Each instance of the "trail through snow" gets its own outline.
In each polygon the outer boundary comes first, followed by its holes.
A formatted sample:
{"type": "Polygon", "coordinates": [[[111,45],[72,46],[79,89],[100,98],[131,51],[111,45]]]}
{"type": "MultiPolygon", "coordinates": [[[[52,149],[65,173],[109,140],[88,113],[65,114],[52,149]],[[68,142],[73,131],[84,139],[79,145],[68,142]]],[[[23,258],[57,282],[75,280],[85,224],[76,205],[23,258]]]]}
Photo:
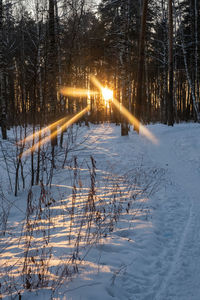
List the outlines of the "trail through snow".
{"type": "MultiPolygon", "coordinates": [[[[165,170],[165,184],[160,189],[149,204],[151,208],[150,219],[142,223],[139,217],[132,232],[126,231],[126,237],[132,239],[132,246],[124,244],[123,248],[117,254],[112,252],[112,248],[110,248],[111,255],[117,266],[119,260],[122,266],[114,271],[114,280],[109,281],[106,276],[103,283],[99,273],[99,283],[94,288],[96,299],[118,299],[123,300],[127,299],[136,300],[200,300],[200,150],[200,142],[199,137],[200,129],[198,124],[181,124],[170,127],[157,124],[148,127],[159,140],[159,146],[153,145],[142,137],[138,137],[134,132],[129,133],[129,137],[120,137],[114,141],[110,138],[118,134],[116,128],[110,127],[103,131],[104,126],[96,129],[96,135],[102,134],[102,139],[99,143],[99,154],[103,148],[108,161],[115,165],[116,172],[127,169],[138,162],[142,156],[142,166],[165,170]],[[104,288],[107,293],[103,294],[104,288]]],[[[92,299],[90,290],[83,290],[83,294],[72,292],[72,299],[92,299]]],[[[102,246],[101,258],[103,263],[110,265],[109,258],[104,261],[105,250],[102,246]]]]}
{"type": "MultiPolygon", "coordinates": [[[[144,181],[154,184],[157,180],[160,186],[155,193],[138,200],[131,209],[129,215],[123,213],[115,229],[90,249],[78,276],[57,290],[53,299],[87,300],[109,300],[113,299],[120,300],[200,300],[200,138],[200,124],[187,123],[170,127],[158,124],[147,126],[150,131],[159,139],[159,145],[154,145],[131,130],[128,137],[120,137],[120,127],[108,124],[92,125],[90,129],[84,128],[82,136],[90,134],[84,149],[76,153],[79,161],[86,159],[92,155],[96,161],[99,189],[102,193],[101,197],[112,194],[112,180],[119,179],[119,185],[123,185],[123,175],[126,174],[129,181],[138,174],[138,185],[144,181]],[[107,189],[103,194],[103,179],[107,175],[109,179],[107,189]],[[158,178],[159,174],[163,178],[158,178]]],[[[57,186],[64,193],[65,197],[69,197],[70,188],[65,168],[55,175],[52,186],[57,186]]],[[[23,295],[23,299],[50,299],[51,290],[44,290],[30,293],[26,291],[23,295]]],[[[67,228],[61,228],[59,222],[55,236],[51,237],[59,251],[63,250],[64,240],[62,233],[67,228]]],[[[15,242],[12,236],[10,241],[14,243],[16,253],[11,249],[4,253],[0,259],[6,257],[8,266],[11,256],[20,256],[23,251],[15,242]]],[[[18,197],[15,201],[19,207],[25,204],[23,197],[18,197]]],[[[87,169],[82,168],[79,173],[87,179],[88,173],[87,169]]],[[[15,220],[17,214],[14,208],[10,216],[15,220]]],[[[126,191],[128,185],[124,184],[121,191],[126,191]]],[[[55,249],[55,259],[57,254],[55,249]]]]}
{"type": "Polygon", "coordinates": [[[178,128],[178,134],[176,134],[177,129],[169,128],[166,133],[164,133],[159,136],[160,142],[160,146],[152,152],[150,151],[152,158],[161,165],[166,165],[173,184],[177,186],[177,195],[176,202],[185,200],[186,207],[188,204],[188,212],[183,224],[177,216],[173,221],[175,229],[182,224],[182,228],[180,236],[177,236],[177,241],[172,248],[173,253],[172,258],[167,270],[162,278],[160,286],[155,295],[155,299],[194,299],[198,300],[200,297],[200,258],[200,194],[199,143],[198,139],[199,128],[192,127],[185,125],[184,131],[178,128]]]}

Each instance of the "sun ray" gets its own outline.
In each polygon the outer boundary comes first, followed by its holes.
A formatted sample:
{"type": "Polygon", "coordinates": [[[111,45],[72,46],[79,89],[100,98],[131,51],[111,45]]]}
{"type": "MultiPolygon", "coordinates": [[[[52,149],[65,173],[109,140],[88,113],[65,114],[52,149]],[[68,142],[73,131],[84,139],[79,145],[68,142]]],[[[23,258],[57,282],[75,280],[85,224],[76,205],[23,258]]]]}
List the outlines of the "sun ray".
{"type": "MultiPolygon", "coordinates": [[[[112,102],[115,106],[123,115],[128,121],[138,129],[139,129],[140,133],[143,135],[153,143],[155,144],[159,144],[159,142],[157,138],[144,126],[142,125],[140,121],[129,112],[118,100],[113,97],[112,100],[112,102]]],[[[90,77],[92,82],[98,89],[102,91],[104,88],[95,76],[91,75],[90,77]]]]}
{"type": "Polygon", "coordinates": [[[141,124],[138,119],[131,114],[121,103],[119,103],[117,99],[113,98],[113,103],[118,110],[127,118],[129,122],[137,128],[139,128],[140,133],[143,135],[153,143],[156,144],[158,144],[158,140],[145,126],[141,124]]]}
{"type": "MultiPolygon", "coordinates": [[[[29,141],[33,138],[37,137],[53,129],[56,128],[50,135],[44,138],[28,149],[19,156],[24,156],[29,154],[34,151],[40,146],[45,144],[57,135],[58,132],[63,130],[67,128],[75,122],[85,114],[89,109],[89,104],[88,106],[69,120],[70,116],[65,117],[34,133],[30,135],[24,139],[19,141],[18,144],[29,141]],[[55,127],[60,126],[59,130],[55,127]]],[[[99,89],[103,96],[104,100],[112,100],[112,102],[115,106],[124,116],[128,121],[138,129],[139,129],[141,134],[143,135],[153,143],[158,145],[158,139],[144,126],[140,123],[138,119],[127,110],[117,99],[113,97],[113,91],[106,88],[102,86],[102,85],[95,76],[91,75],[90,78],[93,84],[99,89]]],[[[88,95],[96,95],[100,93],[94,91],[90,91],[87,89],[78,89],[69,87],[65,87],[60,90],[60,93],[66,96],[79,97],[84,96],[88,97],[88,95]]]]}
{"type": "Polygon", "coordinates": [[[42,146],[48,142],[58,134],[58,132],[60,132],[66,129],[81,118],[83,115],[89,111],[89,106],[87,106],[87,107],[78,113],[73,117],[69,120],[68,120],[58,129],[57,129],[54,131],[48,136],[44,138],[22,153],[21,153],[20,157],[25,156],[31,154],[31,152],[33,152],[40,146],[42,146]]]}
{"type": "Polygon", "coordinates": [[[92,75],[91,74],[90,79],[95,86],[100,90],[102,90],[102,88],[104,88],[94,75],[92,75]]]}
{"type": "Polygon", "coordinates": [[[93,96],[97,94],[97,92],[88,90],[88,89],[75,88],[71,87],[63,87],[60,91],[61,94],[65,96],[78,97],[84,97],[93,96]]]}
{"type": "Polygon", "coordinates": [[[40,130],[39,130],[25,138],[17,142],[18,145],[23,144],[23,143],[31,141],[32,139],[38,137],[38,136],[43,134],[49,131],[50,130],[51,130],[57,126],[61,124],[70,118],[70,116],[68,116],[63,118],[62,118],[55,122],[51,124],[40,130]]]}
{"type": "MultiPolygon", "coordinates": [[[[70,116],[68,116],[63,118],[51,124],[40,130],[39,130],[25,138],[17,142],[18,145],[20,145],[26,142],[28,142],[37,137],[60,125],[67,120],[69,120],[70,116]]],[[[88,89],[78,89],[69,87],[65,87],[60,90],[60,93],[66,96],[68,96],[66,95],[74,97],[89,96],[96,95],[97,93],[97,92],[86,90],[88,89]]]]}

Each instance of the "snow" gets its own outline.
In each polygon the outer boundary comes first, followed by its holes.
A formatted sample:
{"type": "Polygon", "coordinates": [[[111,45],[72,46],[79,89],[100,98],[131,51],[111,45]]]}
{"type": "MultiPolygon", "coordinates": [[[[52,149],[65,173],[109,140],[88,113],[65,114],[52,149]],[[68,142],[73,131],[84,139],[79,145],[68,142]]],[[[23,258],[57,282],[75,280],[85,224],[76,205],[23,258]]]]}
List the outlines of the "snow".
{"type": "MultiPolygon", "coordinates": [[[[81,220],[84,220],[82,206],[88,194],[92,169],[90,158],[91,154],[96,162],[96,190],[95,201],[112,202],[114,193],[118,202],[123,207],[119,219],[110,231],[107,218],[103,225],[103,231],[102,236],[90,238],[90,244],[80,243],[80,257],[85,259],[77,265],[79,272],[70,278],[62,279],[59,286],[51,286],[52,278],[47,287],[25,291],[20,285],[19,273],[23,266],[25,249],[25,237],[22,233],[26,222],[25,218],[27,194],[28,190],[21,190],[17,197],[13,197],[10,192],[6,190],[6,176],[2,176],[2,183],[6,197],[9,201],[10,205],[6,235],[1,237],[0,244],[0,279],[2,290],[6,280],[12,280],[10,289],[17,288],[13,294],[19,293],[23,295],[22,299],[58,299],[87,300],[91,299],[148,300],[200,300],[200,294],[200,151],[200,128],[198,124],[192,123],[184,123],[169,127],[161,124],[149,125],[148,129],[154,134],[159,141],[158,145],[153,144],[142,136],[138,136],[132,129],[127,137],[120,137],[120,127],[109,124],[93,125],[88,128],[81,128],[79,135],[80,141],[85,140],[84,145],[75,152],[78,162],[78,174],[76,180],[77,189],[76,194],[75,216],[71,228],[71,245],[66,238],[69,236],[70,220],[68,213],[74,181],[73,165],[55,171],[51,188],[46,196],[45,201],[53,198],[55,202],[48,210],[51,215],[50,220],[42,214],[41,224],[33,223],[38,228],[31,241],[33,256],[47,227],[51,236],[44,236],[48,241],[44,254],[52,268],[51,273],[66,264],[69,254],[73,249],[81,220]],[[14,263],[13,277],[8,277],[9,270],[14,263]]],[[[36,205],[37,199],[41,196],[39,187],[33,187],[33,204],[36,205]]],[[[5,170],[1,166],[0,173],[4,174],[5,170]]],[[[11,294],[4,299],[10,299],[11,294]]],[[[109,204],[106,209],[110,209],[109,204]]]]}

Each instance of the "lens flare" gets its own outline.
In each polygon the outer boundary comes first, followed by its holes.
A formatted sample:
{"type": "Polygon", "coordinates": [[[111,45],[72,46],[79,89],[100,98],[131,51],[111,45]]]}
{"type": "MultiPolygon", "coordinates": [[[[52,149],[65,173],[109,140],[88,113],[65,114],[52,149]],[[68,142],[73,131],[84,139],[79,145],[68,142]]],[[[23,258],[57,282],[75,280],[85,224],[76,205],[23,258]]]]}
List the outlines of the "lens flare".
{"type": "Polygon", "coordinates": [[[25,156],[30,154],[36,150],[38,149],[38,147],[43,145],[50,141],[51,141],[51,139],[55,137],[59,132],[61,132],[66,129],[81,118],[84,114],[88,112],[90,108],[88,105],[87,107],[80,112],[78,113],[73,117],[69,120],[68,120],[60,127],[54,131],[48,136],[42,139],[42,140],[35,144],[31,147],[22,153],[21,153],[20,157],[25,156]]]}
{"type": "MultiPolygon", "coordinates": [[[[131,124],[135,126],[136,129],[139,129],[140,133],[146,137],[148,139],[154,144],[158,145],[159,143],[158,139],[144,126],[142,125],[140,121],[129,112],[118,100],[113,97],[112,100],[112,102],[115,106],[123,115],[131,124]]],[[[104,88],[95,76],[91,75],[90,78],[93,84],[94,84],[101,92],[104,88]]]]}
{"type": "MultiPolygon", "coordinates": [[[[27,155],[38,149],[38,147],[43,145],[50,141],[60,132],[66,129],[75,122],[82,117],[85,113],[89,111],[90,108],[89,105],[84,109],[78,113],[69,120],[70,116],[65,117],[51,124],[43,129],[38,131],[22,140],[19,141],[18,144],[21,144],[29,141],[47,132],[52,131],[55,127],[55,130],[48,136],[43,138],[38,142],[28,149],[20,154],[20,157],[27,155]],[[57,126],[61,126],[58,129],[57,126]]],[[[115,106],[131,124],[135,126],[140,132],[143,135],[153,143],[158,144],[158,140],[147,128],[140,123],[138,119],[133,116],[118,100],[113,97],[113,91],[107,88],[102,86],[95,76],[91,75],[90,78],[92,82],[100,91],[105,101],[112,100],[112,102],[115,106]]],[[[65,96],[80,97],[85,97],[89,98],[91,96],[99,94],[98,92],[87,90],[89,89],[79,89],[68,87],[64,87],[59,92],[65,96]]]]}
{"type": "Polygon", "coordinates": [[[26,142],[28,142],[32,140],[33,138],[37,138],[38,136],[48,132],[50,130],[51,130],[56,127],[60,125],[64,122],[70,118],[70,116],[69,116],[62,118],[55,122],[49,125],[42,129],[37,131],[33,134],[32,134],[25,138],[17,142],[18,145],[20,145],[26,142]]]}
{"type": "Polygon", "coordinates": [[[97,92],[91,91],[87,89],[76,88],[70,87],[63,87],[60,91],[61,94],[65,96],[78,97],[86,97],[90,96],[89,97],[93,96],[97,94],[97,92]]]}

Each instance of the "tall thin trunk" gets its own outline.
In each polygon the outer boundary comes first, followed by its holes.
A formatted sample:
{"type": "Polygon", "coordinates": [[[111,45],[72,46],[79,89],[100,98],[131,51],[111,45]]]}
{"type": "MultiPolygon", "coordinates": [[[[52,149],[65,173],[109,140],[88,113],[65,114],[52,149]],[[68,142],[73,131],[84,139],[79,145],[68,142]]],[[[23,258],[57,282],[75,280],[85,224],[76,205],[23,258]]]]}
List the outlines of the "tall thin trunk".
{"type": "MultiPolygon", "coordinates": [[[[127,16],[127,3],[124,1],[121,6],[121,10],[123,21],[121,31],[122,31],[123,39],[122,54],[121,52],[122,60],[121,58],[122,64],[122,69],[121,73],[122,79],[122,104],[127,108],[128,108],[128,104],[127,85],[127,67],[128,55],[127,38],[128,38],[129,16],[127,16]]],[[[121,123],[121,135],[123,136],[128,135],[129,128],[128,127],[128,123],[126,118],[122,116],[121,123]]]]}
{"type": "MultiPolygon", "coordinates": [[[[56,83],[56,50],[55,29],[55,25],[54,4],[54,0],[49,0],[49,60],[48,64],[49,72],[49,90],[50,110],[50,121],[54,121],[56,117],[56,105],[57,100],[56,83]]],[[[51,143],[52,147],[53,147],[57,145],[57,135],[52,138],[51,139],[51,143]]]]}
{"type": "Polygon", "coordinates": [[[5,88],[5,62],[3,44],[3,5],[2,0],[0,0],[0,96],[1,114],[1,125],[2,137],[3,139],[7,139],[6,120],[6,107],[5,88]]]}
{"type": "MultiPolygon", "coordinates": [[[[56,41],[57,51],[57,55],[58,73],[58,88],[61,88],[62,84],[61,69],[61,52],[60,35],[60,28],[58,12],[58,8],[57,1],[55,1],[55,21],[56,19],[55,26],[56,41]]],[[[60,111],[63,111],[64,101],[63,97],[60,93],[59,96],[59,105],[60,111]]]]}
{"type": "MultiPolygon", "coordinates": [[[[196,97],[198,100],[199,101],[199,86],[198,69],[198,5],[199,5],[197,0],[195,0],[195,4],[194,2],[195,8],[195,82],[196,88],[195,86],[196,93],[196,97]]],[[[198,110],[199,108],[199,102],[198,103],[198,110]]]]}
{"type": "Polygon", "coordinates": [[[173,17],[172,0],[168,0],[168,24],[169,28],[168,32],[169,38],[168,36],[169,42],[169,51],[168,55],[169,55],[168,59],[169,59],[168,65],[169,81],[168,103],[168,124],[169,126],[173,126],[174,122],[174,97],[173,78],[173,35],[173,17]]]}
{"type": "MultiPolygon", "coordinates": [[[[181,21],[181,15],[179,10],[178,14],[178,18],[177,18],[179,29],[180,27],[180,32],[181,46],[183,54],[184,64],[186,75],[186,76],[188,83],[188,99],[190,94],[189,89],[191,92],[191,97],[194,110],[196,114],[197,121],[200,122],[200,114],[198,105],[196,99],[195,95],[194,86],[192,85],[192,81],[190,76],[189,71],[187,60],[187,55],[186,48],[183,36],[183,31],[181,21]]],[[[178,4],[179,4],[179,0],[178,0],[178,4]]],[[[186,101],[188,102],[190,101],[186,101]]],[[[188,107],[188,103],[187,104],[188,107]]]]}
{"type": "MultiPolygon", "coordinates": [[[[36,13],[37,31],[38,46],[37,61],[37,72],[38,76],[39,92],[39,96],[40,114],[40,130],[42,126],[42,122],[41,117],[42,117],[44,113],[43,106],[43,100],[42,81],[42,77],[40,63],[41,65],[41,44],[40,37],[39,18],[39,4],[38,0],[37,0],[36,9],[36,13]]],[[[39,143],[38,150],[37,159],[36,182],[37,186],[39,184],[40,172],[40,159],[41,147],[39,143]]],[[[38,138],[40,143],[41,140],[41,132],[39,132],[39,136],[38,138]]]]}
{"type": "MultiPolygon", "coordinates": [[[[138,68],[137,87],[137,92],[136,111],[136,117],[141,121],[142,118],[144,113],[144,105],[143,88],[144,68],[145,52],[145,45],[146,25],[147,16],[148,4],[148,0],[144,0],[143,3],[142,13],[141,20],[140,41],[139,39],[139,59],[138,68]]],[[[139,132],[139,128],[135,128],[136,131],[139,132]]]]}
{"type": "MultiPolygon", "coordinates": [[[[56,19],[55,26],[55,30],[57,43],[57,54],[58,72],[58,88],[61,88],[62,84],[61,69],[61,53],[60,36],[60,28],[58,12],[58,8],[57,1],[55,1],[55,21],[56,19]]],[[[65,108],[64,105],[64,97],[63,97],[60,92],[59,97],[59,112],[63,113],[65,108]]],[[[62,149],[63,140],[64,130],[61,131],[60,140],[60,146],[62,149]]]]}

